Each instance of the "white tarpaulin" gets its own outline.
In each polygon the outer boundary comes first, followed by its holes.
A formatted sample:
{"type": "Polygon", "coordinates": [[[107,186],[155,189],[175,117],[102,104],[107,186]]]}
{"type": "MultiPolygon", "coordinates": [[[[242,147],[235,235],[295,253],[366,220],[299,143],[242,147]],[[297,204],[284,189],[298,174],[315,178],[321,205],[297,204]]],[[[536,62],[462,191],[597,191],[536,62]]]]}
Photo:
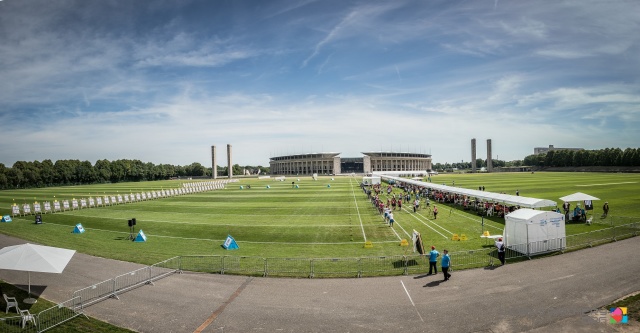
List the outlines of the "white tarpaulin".
{"type": "Polygon", "coordinates": [[[563,250],[566,246],[565,216],[562,214],[551,211],[542,211],[523,208],[506,215],[505,222],[504,237],[506,247],[529,256],[534,254],[563,250]]]}
{"type": "Polygon", "coordinates": [[[583,201],[587,201],[591,200],[592,201],[597,200],[601,200],[598,198],[584,193],[578,192],[565,196],[560,198],[560,200],[567,202],[583,201]]]}
{"type": "Polygon", "coordinates": [[[67,265],[76,251],[72,250],[31,244],[27,244],[5,247],[0,250],[0,269],[25,271],[29,272],[29,295],[30,293],[30,272],[61,273],[67,265]]]}

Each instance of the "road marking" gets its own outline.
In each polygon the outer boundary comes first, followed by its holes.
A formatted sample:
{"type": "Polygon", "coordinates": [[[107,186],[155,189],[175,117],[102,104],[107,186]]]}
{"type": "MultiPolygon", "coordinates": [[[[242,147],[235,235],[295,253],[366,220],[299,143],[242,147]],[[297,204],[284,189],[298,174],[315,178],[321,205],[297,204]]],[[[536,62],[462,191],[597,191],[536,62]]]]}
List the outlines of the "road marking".
{"type": "Polygon", "coordinates": [[[571,275],[569,275],[565,276],[552,279],[547,281],[548,282],[560,280],[573,277],[575,275],[573,274],[571,275]]]}
{"type": "Polygon", "coordinates": [[[227,305],[233,302],[233,301],[245,288],[248,284],[252,281],[253,277],[249,277],[221,306],[194,331],[194,333],[200,333],[216,320],[219,315],[223,312],[227,305]]]}
{"type": "Polygon", "coordinates": [[[403,289],[404,287],[405,292],[407,295],[411,303],[419,317],[422,322],[424,322],[424,321],[418,310],[415,305],[415,304],[410,295],[407,289],[402,280],[399,281],[401,282],[403,289]]]}

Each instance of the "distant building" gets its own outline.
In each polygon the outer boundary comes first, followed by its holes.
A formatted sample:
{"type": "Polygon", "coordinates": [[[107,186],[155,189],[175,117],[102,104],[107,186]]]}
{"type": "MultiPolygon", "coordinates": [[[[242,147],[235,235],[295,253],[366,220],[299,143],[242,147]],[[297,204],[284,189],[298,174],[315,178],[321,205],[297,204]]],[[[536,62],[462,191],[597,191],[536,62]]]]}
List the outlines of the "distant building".
{"type": "Polygon", "coordinates": [[[326,152],[322,153],[314,153],[279,156],[270,158],[270,172],[274,175],[298,174],[302,175],[309,174],[369,173],[379,171],[422,171],[431,170],[432,166],[432,162],[431,155],[427,154],[402,152],[363,152],[364,157],[358,157],[340,158],[339,153],[331,152],[326,152]]]}
{"type": "Polygon", "coordinates": [[[549,147],[538,147],[534,148],[534,155],[536,155],[548,152],[549,151],[560,150],[564,150],[577,151],[584,150],[584,148],[557,148],[552,145],[549,145],[549,147]]]}

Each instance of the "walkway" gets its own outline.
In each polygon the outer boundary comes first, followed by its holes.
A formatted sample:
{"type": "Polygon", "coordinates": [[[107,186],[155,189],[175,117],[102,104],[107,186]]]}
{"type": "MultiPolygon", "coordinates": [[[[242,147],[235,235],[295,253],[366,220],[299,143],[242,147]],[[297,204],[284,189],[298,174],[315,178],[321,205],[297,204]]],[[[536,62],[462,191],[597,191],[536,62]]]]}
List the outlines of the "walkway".
{"type": "MultiPolygon", "coordinates": [[[[144,286],[121,295],[119,300],[109,299],[86,308],[86,314],[120,326],[143,332],[392,332],[519,332],[523,331],[610,332],[612,327],[589,318],[585,313],[640,289],[640,236],[626,240],[566,254],[499,267],[454,272],[451,281],[440,283],[441,276],[405,276],[353,279],[283,279],[191,273],[170,276],[155,282],[155,286],[144,286]]],[[[80,254],[76,254],[62,274],[35,273],[31,276],[32,288],[43,297],[57,302],[69,299],[73,291],[143,266],[80,254]]],[[[0,270],[0,278],[14,284],[26,285],[27,273],[0,270]]],[[[23,241],[0,234],[0,247],[18,244],[23,241]]]]}

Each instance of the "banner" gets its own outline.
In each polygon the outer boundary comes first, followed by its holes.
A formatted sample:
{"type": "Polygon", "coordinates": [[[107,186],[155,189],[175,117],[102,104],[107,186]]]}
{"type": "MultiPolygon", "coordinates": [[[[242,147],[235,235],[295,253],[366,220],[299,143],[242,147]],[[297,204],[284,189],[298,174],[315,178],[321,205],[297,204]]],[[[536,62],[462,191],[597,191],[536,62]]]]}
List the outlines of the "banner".
{"type": "Polygon", "coordinates": [[[228,250],[239,249],[239,248],[234,238],[230,235],[228,235],[225,241],[222,246],[223,248],[228,250]]]}
{"type": "Polygon", "coordinates": [[[146,242],[147,238],[143,231],[141,229],[133,241],[136,242],[146,242]]]}
{"type": "Polygon", "coordinates": [[[81,224],[82,223],[78,223],[75,227],[72,233],[79,234],[84,233],[85,231],[85,230],[81,224]]]}
{"type": "Polygon", "coordinates": [[[5,215],[1,218],[0,222],[12,222],[12,219],[10,215],[5,215]]]}

